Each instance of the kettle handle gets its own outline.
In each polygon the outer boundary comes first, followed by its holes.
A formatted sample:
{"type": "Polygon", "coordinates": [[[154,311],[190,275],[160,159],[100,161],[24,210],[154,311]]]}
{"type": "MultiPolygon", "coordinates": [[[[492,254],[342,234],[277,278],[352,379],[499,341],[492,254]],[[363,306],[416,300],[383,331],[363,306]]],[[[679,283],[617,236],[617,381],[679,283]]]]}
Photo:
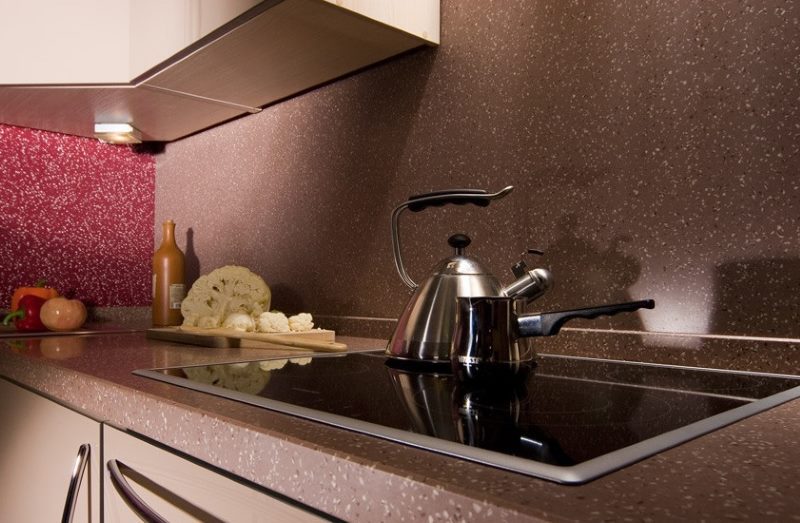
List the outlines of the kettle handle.
{"type": "Polygon", "coordinates": [[[412,212],[419,212],[431,207],[440,207],[449,204],[461,205],[472,204],[482,207],[488,206],[493,199],[501,198],[509,193],[513,190],[513,186],[509,186],[496,193],[489,194],[486,190],[476,189],[453,189],[436,191],[419,195],[410,196],[406,203],[408,208],[412,212]]]}
{"type": "Polygon", "coordinates": [[[492,200],[504,197],[513,190],[513,186],[508,186],[497,192],[491,194],[484,190],[474,189],[452,189],[432,192],[424,194],[411,196],[407,201],[399,205],[393,210],[391,218],[391,228],[394,259],[396,268],[403,282],[413,291],[419,286],[409,277],[402,262],[399,232],[399,215],[406,209],[416,213],[431,207],[439,207],[449,204],[463,205],[472,204],[483,207],[488,206],[492,200]]]}

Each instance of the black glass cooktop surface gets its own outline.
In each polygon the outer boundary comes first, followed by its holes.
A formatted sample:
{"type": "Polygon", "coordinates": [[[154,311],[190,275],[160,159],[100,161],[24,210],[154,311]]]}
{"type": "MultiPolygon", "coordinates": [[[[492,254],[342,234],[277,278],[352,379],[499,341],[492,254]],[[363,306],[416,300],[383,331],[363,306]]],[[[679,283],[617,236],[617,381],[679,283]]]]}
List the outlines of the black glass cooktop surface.
{"type": "Polygon", "coordinates": [[[356,431],[564,483],[582,483],[720,427],[799,396],[799,377],[725,371],[580,358],[540,355],[532,372],[523,380],[490,385],[463,383],[447,372],[423,372],[389,365],[382,353],[356,353],[344,355],[322,355],[311,358],[270,360],[137,371],[140,375],[356,431]]]}

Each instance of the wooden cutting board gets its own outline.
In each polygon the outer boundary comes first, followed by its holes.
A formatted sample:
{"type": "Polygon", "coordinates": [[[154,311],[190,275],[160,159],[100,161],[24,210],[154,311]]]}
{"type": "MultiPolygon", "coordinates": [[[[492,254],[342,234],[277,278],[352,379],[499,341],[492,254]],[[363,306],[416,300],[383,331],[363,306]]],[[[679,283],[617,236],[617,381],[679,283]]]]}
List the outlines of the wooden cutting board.
{"type": "Polygon", "coordinates": [[[278,333],[262,333],[244,332],[225,328],[207,329],[195,327],[165,327],[161,328],[149,328],[145,334],[149,338],[214,348],[250,348],[295,349],[309,350],[325,352],[342,352],[347,350],[347,345],[335,341],[335,332],[330,330],[318,329],[302,332],[278,333]]]}

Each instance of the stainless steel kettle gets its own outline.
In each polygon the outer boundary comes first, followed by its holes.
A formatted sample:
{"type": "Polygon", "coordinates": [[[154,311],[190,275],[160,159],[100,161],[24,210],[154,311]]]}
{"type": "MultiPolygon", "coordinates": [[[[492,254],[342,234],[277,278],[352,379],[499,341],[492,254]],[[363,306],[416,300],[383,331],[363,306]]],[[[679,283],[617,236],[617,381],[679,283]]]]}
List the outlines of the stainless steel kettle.
{"type": "Polygon", "coordinates": [[[457,298],[477,296],[488,297],[509,297],[517,300],[530,301],[542,295],[552,284],[552,277],[546,269],[528,270],[524,263],[516,264],[514,272],[518,279],[506,287],[481,263],[464,252],[471,241],[466,235],[458,234],[449,237],[448,242],[455,254],[437,263],[430,276],[420,287],[409,277],[402,262],[399,229],[399,216],[406,209],[416,212],[449,204],[471,204],[486,207],[494,200],[504,197],[513,190],[513,186],[509,186],[493,194],[483,190],[459,189],[435,192],[412,197],[394,209],[391,220],[392,236],[395,265],[402,280],[410,288],[415,291],[398,320],[396,329],[387,346],[386,353],[390,358],[420,362],[450,364],[450,353],[458,306],[457,298]]]}
{"type": "Polygon", "coordinates": [[[399,216],[405,210],[420,212],[430,207],[451,204],[473,204],[484,207],[510,193],[514,187],[509,186],[495,193],[470,189],[455,189],[414,196],[394,209],[391,220],[394,261],[400,277],[414,293],[400,317],[386,350],[387,355],[397,361],[450,364],[452,359],[453,370],[466,380],[496,373],[513,376],[526,371],[535,356],[527,338],[534,336],[549,336],[557,333],[563,323],[574,318],[590,318],[654,307],[653,300],[647,300],[558,312],[521,315],[516,313],[522,306],[545,293],[552,285],[553,278],[548,270],[539,268],[531,270],[521,261],[512,268],[517,280],[505,287],[479,262],[464,253],[471,240],[466,235],[458,234],[449,237],[448,242],[455,252],[435,266],[432,274],[420,287],[409,277],[402,262],[399,229],[399,216]]]}

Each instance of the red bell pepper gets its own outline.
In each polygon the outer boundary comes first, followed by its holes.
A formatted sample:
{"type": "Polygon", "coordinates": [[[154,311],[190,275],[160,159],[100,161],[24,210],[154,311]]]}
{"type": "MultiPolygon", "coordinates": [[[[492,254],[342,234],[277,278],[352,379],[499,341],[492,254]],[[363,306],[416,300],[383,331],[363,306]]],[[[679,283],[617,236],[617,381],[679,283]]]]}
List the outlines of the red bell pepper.
{"type": "Polygon", "coordinates": [[[19,306],[17,310],[6,315],[3,321],[3,325],[8,325],[12,319],[17,330],[31,332],[46,331],[47,329],[40,319],[40,311],[42,306],[47,300],[38,296],[29,294],[21,297],[19,301],[19,306]]]}
{"type": "Polygon", "coordinates": [[[46,300],[58,296],[58,292],[54,288],[45,286],[46,282],[42,279],[37,281],[33,286],[26,286],[17,288],[12,295],[11,304],[9,311],[14,313],[18,308],[20,299],[24,296],[30,294],[41,297],[46,300]]]}

